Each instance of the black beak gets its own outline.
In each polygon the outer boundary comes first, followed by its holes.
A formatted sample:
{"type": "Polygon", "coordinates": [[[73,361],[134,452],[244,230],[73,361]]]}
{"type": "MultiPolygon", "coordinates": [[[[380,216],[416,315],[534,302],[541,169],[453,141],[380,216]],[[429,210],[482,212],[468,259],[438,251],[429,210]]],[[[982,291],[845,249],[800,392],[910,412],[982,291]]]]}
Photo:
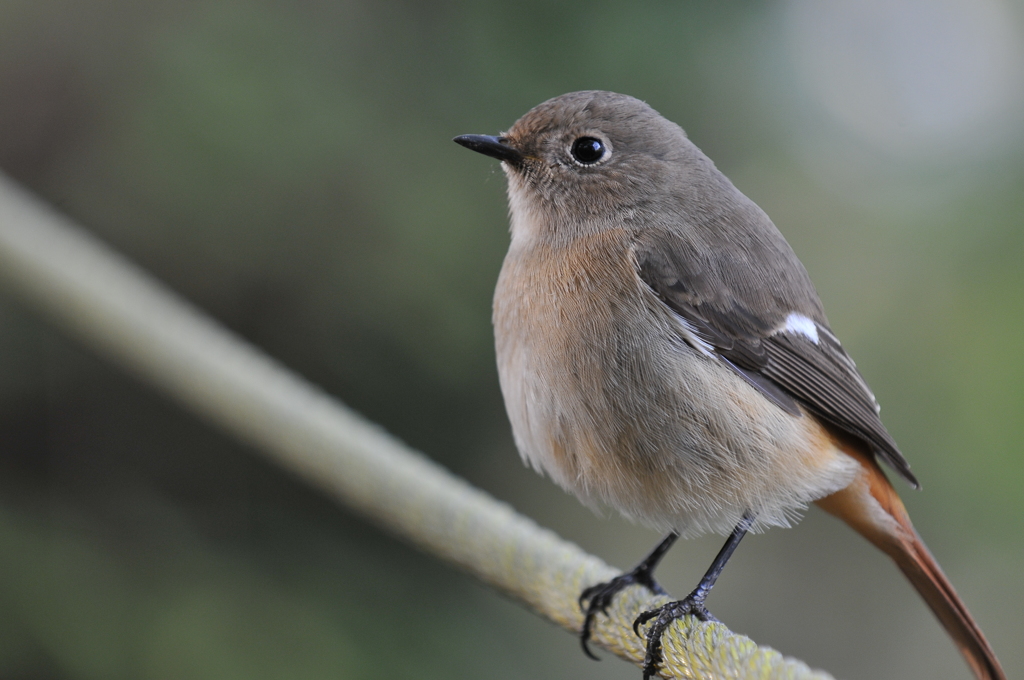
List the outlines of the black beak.
{"type": "Polygon", "coordinates": [[[507,144],[504,138],[496,136],[480,135],[461,135],[453,139],[453,141],[467,148],[508,163],[514,166],[519,165],[523,160],[523,156],[518,150],[507,144]]]}

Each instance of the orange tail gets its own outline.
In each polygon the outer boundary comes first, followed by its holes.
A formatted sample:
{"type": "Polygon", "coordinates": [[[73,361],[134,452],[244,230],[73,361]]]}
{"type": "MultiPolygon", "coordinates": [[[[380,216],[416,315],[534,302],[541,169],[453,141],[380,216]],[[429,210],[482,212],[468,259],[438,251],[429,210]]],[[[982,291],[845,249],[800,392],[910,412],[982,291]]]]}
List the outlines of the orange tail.
{"type": "Polygon", "coordinates": [[[914,528],[898,495],[873,459],[844,445],[842,449],[860,461],[865,472],[848,487],[816,502],[820,507],[844,521],[893,559],[931,609],[958,647],[978,680],[1005,680],[1005,675],[992,649],[978,626],[914,528]]]}

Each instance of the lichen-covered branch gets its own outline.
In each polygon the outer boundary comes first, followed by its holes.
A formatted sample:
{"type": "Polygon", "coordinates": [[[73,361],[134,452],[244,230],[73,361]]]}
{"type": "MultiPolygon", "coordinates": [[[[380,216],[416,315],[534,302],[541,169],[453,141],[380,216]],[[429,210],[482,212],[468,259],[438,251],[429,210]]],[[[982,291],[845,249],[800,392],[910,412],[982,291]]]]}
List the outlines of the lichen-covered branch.
{"type": "MultiPolygon", "coordinates": [[[[3,289],[106,357],[145,379],[207,420],[232,433],[382,527],[442,559],[458,565],[569,630],[577,632],[583,620],[576,600],[583,587],[614,576],[614,570],[436,465],[217,324],[129,262],[0,175],[0,283],[3,289]]],[[[720,624],[704,624],[687,619],[674,625],[663,639],[667,660],[663,677],[695,678],[829,678],[729,630],[720,624]]],[[[594,643],[639,664],[644,656],[642,641],[632,631],[631,622],[639,612],[656,604],[642,588],[631,588],[618,597],[609,618],[599,617],[594,643]]],[[[578,653],[573,645],[565,653],[578,653]]]]}

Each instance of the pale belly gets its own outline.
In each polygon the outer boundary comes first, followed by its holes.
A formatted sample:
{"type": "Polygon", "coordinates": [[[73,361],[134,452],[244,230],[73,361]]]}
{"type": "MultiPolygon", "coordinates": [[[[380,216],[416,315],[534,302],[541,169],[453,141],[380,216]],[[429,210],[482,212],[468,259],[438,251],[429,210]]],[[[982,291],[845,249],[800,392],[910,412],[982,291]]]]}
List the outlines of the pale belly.
{"type": "Polygon", "coordinates": [[[536,249],[508,254],[495,295],[494,317],[499,378],[516,442],[524,459],[585,502],[610,504],[628,516],[663,529],[672,527],[686,534],[729,533],[746,511],[754,512],[758,526],[787,525],[806,504],[850,484],[858,464],[837,448],[830,434],[811,416],[794,417],[781,410],[720,363],[693,350],[682,339],[672,315],[639,279],[628,251],[612,234],[588,243],[581,256],[606,263],[600,272],[582,268],[572,252],[536,249]]]}

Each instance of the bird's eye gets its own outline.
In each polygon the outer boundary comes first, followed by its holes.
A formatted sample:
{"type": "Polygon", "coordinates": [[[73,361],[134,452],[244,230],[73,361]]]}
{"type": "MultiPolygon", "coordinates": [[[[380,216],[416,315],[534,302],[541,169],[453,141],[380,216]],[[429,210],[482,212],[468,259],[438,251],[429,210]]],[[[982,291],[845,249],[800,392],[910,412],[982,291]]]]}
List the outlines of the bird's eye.
{"type": "Polygon", "coordinates": [[[606,154],[606,146],[602,141],[594,137],[585,136],[577,139],[572,143],[570,151],[573,158],[579,163],[583,165],[592,165],[598,162],[604,158],[606,154]]]}

